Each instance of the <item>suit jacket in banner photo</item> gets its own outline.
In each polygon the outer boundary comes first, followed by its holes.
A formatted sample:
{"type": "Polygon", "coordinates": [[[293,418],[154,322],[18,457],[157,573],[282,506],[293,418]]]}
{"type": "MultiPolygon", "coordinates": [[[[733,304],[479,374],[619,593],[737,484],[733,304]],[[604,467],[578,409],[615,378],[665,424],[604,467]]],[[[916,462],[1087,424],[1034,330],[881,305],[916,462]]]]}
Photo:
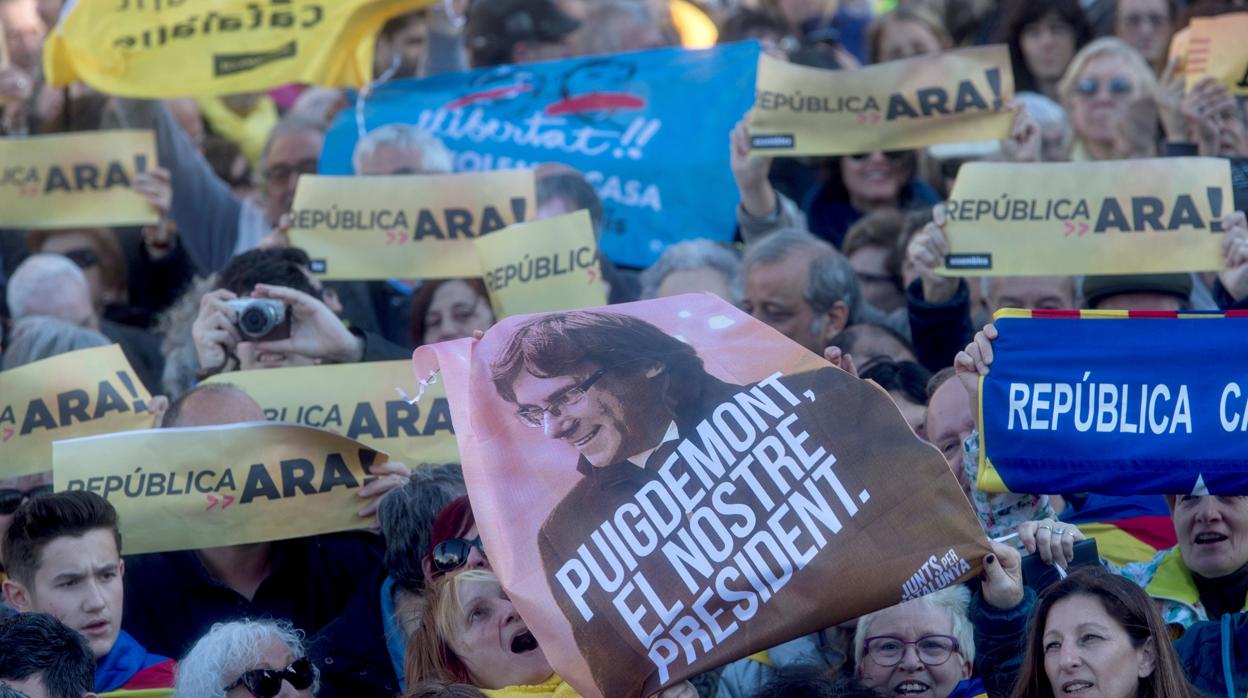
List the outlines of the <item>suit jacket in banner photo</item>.
{"type": "Polygon", "coordinates": [[[971,577],[990,548],[964,496],[940,455],[912,433],[885,391],[850,376],[712,295],[690,295],[600,309],[510,317],[479,340],[461,340],[420,349],[414,358],[418,379],[437,369],[446,384],[472,505],[492,565],[556,672],[586,696],[643,696],[718,665],[971,577]]]}
{"type": "MultiPolygon", "coordinates": [[[[368,131],[390,123],[411,123],[439,137],[454,155],[455,172],[526,168],[546,162],[560,162],[582,171],[605,204],[600,249],[615,263],[638,268],[652,265],[666,246],[684,239],[703,238],[730,241],[735,231],[736,190],[729,165],[728,135],[753,103],[759,44],[747,42],[695,51],[673,48],[486,69],[390,83],[377,88],[368,98],[363,115],[368,131]]],[[[340,116],[327,136],[320,165],[321,174],[352,174],[352,152],[360,136],[355,112],[349,109],[340,116]]]]}

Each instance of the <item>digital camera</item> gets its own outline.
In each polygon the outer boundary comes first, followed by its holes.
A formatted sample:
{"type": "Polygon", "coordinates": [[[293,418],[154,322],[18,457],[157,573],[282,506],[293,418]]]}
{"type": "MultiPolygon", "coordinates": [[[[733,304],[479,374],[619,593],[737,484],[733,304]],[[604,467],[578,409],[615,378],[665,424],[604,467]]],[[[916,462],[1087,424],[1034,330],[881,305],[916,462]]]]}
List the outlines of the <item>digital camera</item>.
{"type": "Polygon", "coordinates": [[[245,341],[270,341],[289,338],[291,328],[291,317],[288,306],[280,300],[254,298],[227,301],[227,305],[236,312],[236,324],[240,337],[245,341]]]}

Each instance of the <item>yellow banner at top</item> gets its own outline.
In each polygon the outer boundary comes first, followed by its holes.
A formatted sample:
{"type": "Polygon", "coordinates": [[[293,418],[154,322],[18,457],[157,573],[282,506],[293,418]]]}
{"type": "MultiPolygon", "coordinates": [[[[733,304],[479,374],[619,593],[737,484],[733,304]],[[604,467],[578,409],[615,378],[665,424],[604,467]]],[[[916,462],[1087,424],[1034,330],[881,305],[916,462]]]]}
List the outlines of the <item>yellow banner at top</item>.
{"type": "Polygon", "coordinates": [[[795,65],[760,54],[756,85],[756,103],[750,114],[751,148],[770,155],[838,155],[885,150],[910,149],[942,143],[999,139],[1008,136],[1013,117],[1004,107],[1014,94],[1013,76],[1007,47],[1000,45],[964,49],[885,63],[851,71],[830,71],[795,65]]]}
{"type": "Polygon", "coordinates": [[[80,80],[105,93],[141,98],[219,95],[259,91],[290,83],[308,83],[332,87],[361,86],[372,77],[372,38],[388,19],[432,4],[435,0],[213,0],[209,2],[185,0],[80,0],[62,19],[46,41],[44,53],[45,72],[54,87],[80,80]]]}
{"type": "Polygon", "coordinates": [[[1248,44],[1242,39],[1248,32],[1248,13],[1236,13],[1213,17],[1192,19],[1185,52],[1186,85],[1189,90],[1202,79],[1208,76],[1229,87],[1232,94],[1248,95],[1248,44]]]}

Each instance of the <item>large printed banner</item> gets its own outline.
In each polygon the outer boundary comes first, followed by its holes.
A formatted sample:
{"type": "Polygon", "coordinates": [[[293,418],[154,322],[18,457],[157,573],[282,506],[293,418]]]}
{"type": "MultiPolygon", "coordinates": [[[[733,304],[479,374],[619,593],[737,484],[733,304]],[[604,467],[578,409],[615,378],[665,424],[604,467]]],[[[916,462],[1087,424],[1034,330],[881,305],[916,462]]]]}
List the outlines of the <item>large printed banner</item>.
{"type": "Polygon", "coordinates": [[[565,215],[510,227],[498,234],[476,240],[475,245],[484,273],[484,279],[496,317],[547,311],[566,310],[607,305],[607,288],[604,282],[592,225],[588,211],[581,210],[565,215]]]}
{"type": "Polygon", "coordinates": [[[123,130],[0,139],[0,228],[44,229],[155,224],[159,217],[142,195],[132,190],[134,177],[156,163],[155,137],[151,131],[123,130]]]}
{"type": "Polygon", "coordinates": [[[768,155],[834,155],[915,148],[942,143],[1000,139],[1009,134],[1014,114],[1003,109],[1015,90],[1008,49],[1002,45],[964,49],[880,64],[850,71],[830,71],[792,64],[763,54],[758,61],[756,102],[750,116],[751,147],[768,155]]]}
{"type": "Polygon", "coordinates": [[[1053,163],[969,163],[961,168],[947,206],[947,233],[950,250],[942,273],[955,276],[1123,274],[1204,271],[1222,268],[1222,230],[1218,221],[1231,210],[1233,196],[1228,161],[1218,158],[1168,158],[1105,162],[1053,163]]]}
{"type": "Polygon", "coordinates": [[[356,492],[373,479],[368,472],[370,466],[387,462],[387,456],[350,439],[322,430],[287,424],[247,423],[223,426],[148,430],[60,441],[54,443],[54,481],[56,490],[87,490],[104,496],[117,510],[128,554],[245,544],[308,536],[361,528],[369,522],[357,516],[362,504],[356,492]]]}
{"type": "Polygon", "coordinates": [[[1185,65],[1186,85],[1189,90],[1203,78],[1210,76],[1230,88],[1232,94],[1248,95],[1248,44],[1243,39],[1248,33],[1248,13],[1236,13],[1204,18],[1194,18],[1191,22],[1187,40],[1185,65]]]}
{"type": "Polygon", "coordinates": [[[851,377],[709,293],[589,310],[507,318],[477,340],[467,339],[420,348],[413,357],[418,378],[437,370],[446,382],[474,513],[493,567],[556,671],[585,696],[646,696],[687,677],[850,618],[954,584],[974,574],[988,546],[965,497],[938,453],[915,437],[884,390],[851,377]]]}
{"type": "Polygon", "coordinates": [[[50,84],[59,87],[81,80],[103,93],[139,98],[174,98],[188,95],[207,96],[262,91],[289,83],[309,83],[335,87],[360,86],[372,79],[373,37],[388,19],[431,4],[436,0],[215,0],[211,2],[179,0],[77,0],[50,34],[44,48],[44,69],[50,84]]]}
{"type": "Polygon", "coordinates": [[[534,174],[530,169],[451,175],[378,176],[301,176],[290,215],[292,243],[306,250],[312,260],[312,271],[326,279],[449,278],[480,277],[483,273],[472,241],[511,224],[531,219],[536,213],[534,174]]]}
{"type": "Polygon", "coordinates": [[[980,384],[980,455],[978,483],[981,490],[1026,493],[1088,492],[1111,495],[1160,494],[1248,495],[1248,471],[1244,465],[1244,443],[1248,430],[1248,377],[1240,360],[1248,330],[1248,315],[1111,311],[1002,311],[997,312],[993,365],[980,384]]]}
{"type": "MultiPolygon", "coordinates": [[[[603,200],[605,211],[601,248],[610,259],[627,266],[649,267],[668,244],[691,238],[731,239],[735,226],[735,188],[729,166],[728,135],[751,105],[758,44],[751,42],[698,51],[667,49],[488,69],[383,85],[370,96],[363,114],[369,130],[390,123],[412,123],[440,137],[455,155],[455,171],[475,171],[532,167],[544,162],[562,162],[583,172],[603,200]]],[[[329,175],[352,172],[352,152],[359,135],[355,114],[343,113],[327,136],[320,171],[329,175]]]]}
{"type": "Polygon", "coordinates": [[[411,404],[401,396],[406,392],[417,393],[409,361],[391,361],[231,372],[210,377],[207,382],[231,384],[243,390],[261,405],[267,419],[330,430],[389,454],[391,459],[413,467],[423,464],[460,462],[444,388],[441,384],[430,385],[418,404],[411,404]]]}
{"type": "Polygon", "coordinates": [[[116,344],[67,353],[16,368],[0,372],[0,477],[13,477],[49,471],[52,464],[52,445],[54,440],[147,428],[152,425],[153,417],[147,410],[152,398],[116,344]]]}

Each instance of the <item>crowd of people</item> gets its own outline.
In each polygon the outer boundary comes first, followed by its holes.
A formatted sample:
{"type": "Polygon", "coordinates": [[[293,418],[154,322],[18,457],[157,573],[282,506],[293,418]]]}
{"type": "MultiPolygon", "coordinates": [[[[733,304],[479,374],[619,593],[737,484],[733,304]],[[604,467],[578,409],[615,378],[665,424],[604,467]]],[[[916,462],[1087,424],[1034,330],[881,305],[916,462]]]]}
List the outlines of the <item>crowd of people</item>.
{"type": "MultiPolygon", "coordinates": [[[[736,230],[691,232],[644,271],[602,261],[611,304],[703,291],[716,294],[815,354],[887,391],[914,432],[941,452],[994,544],[980,578],[799,638],[665,689],[664,697],[808,696],[919,698],[1232,698],[1248,691],[1248,497],[1189,494],[1129,498],[1173,522],[1165,543],[1132,556],[1076,567],[1046,589],[1027,586],[1022,555],[1066,569],[1085,535],[1076,521],[1108,497],[1075,493],[990,494],[977,490],[979,378],[991,369],[997,309],[1248,310],[1248,103],[1211,78],[1188,89],[1169,40],[1192,19],[1243,10],[1237,0],[902,0],[882,6],[864,0],[448,0],[388,21],[376,37],[376,77],[391,81],[486,67],[673,46],[696,48],[749,39],[791,62],[837,71],[991,42],[1008,45],[1014,71],[1013,129],[1006,140],[831,157],[773,158],[751,151],[746,116],[731,133],[700,133],[724,145],[739,198],[736,230]],[[1230,161],[1235,210],[1224,217],[1223,269],[1198,274],[991,277],[972,282],[940,273],[949,250],[942,207],[961,163],[1095,161],[1194,155],[1230,161]]],[[[362,491],[361,517],[376,515],[379,530],[127,556],[113,505],[93,492],[53,492],[51,471],[9,478],[0,462],[0,558],[4,574],[0,634],[0,696],[75,698],[106,694],[214,696],[572,696],[493,573],[458,464],[388,462],[362,491]]],[[[0,313],[4,371],[73,351],[117,343],[152,396],[155,428],[225,425],[265,419],[261,405],[239,388],[202,381],[233,371],[409,359],[415,347],[484,333],[497,321],[482,279],[321,281],[305,251],[290,245],[288,216],[300,175],[317,173],[329,124],[350,104],[346,91],[292,86],[264,93],[151,101],[103,94],[83,84],[51,88],[43,77],[42,44],[64,10],[62,0],[0,0],[0,137],[128,128],[155,131],[159,163],[133,182],[160,217],[149,227],[0,231],[0,313]],[[279,300],[293,318],[288,338],[252,341],[239,330],[238,299],[279,300]]],[[[372,129],[356,146],[352,164],[357,175],[450,173],[454,157],[437,137],[410,124],[372,129]]],[[[582,210],[600,227],[604,205],[585,175],[558,162],[536,168],[538,216],[582,210]]]]}

